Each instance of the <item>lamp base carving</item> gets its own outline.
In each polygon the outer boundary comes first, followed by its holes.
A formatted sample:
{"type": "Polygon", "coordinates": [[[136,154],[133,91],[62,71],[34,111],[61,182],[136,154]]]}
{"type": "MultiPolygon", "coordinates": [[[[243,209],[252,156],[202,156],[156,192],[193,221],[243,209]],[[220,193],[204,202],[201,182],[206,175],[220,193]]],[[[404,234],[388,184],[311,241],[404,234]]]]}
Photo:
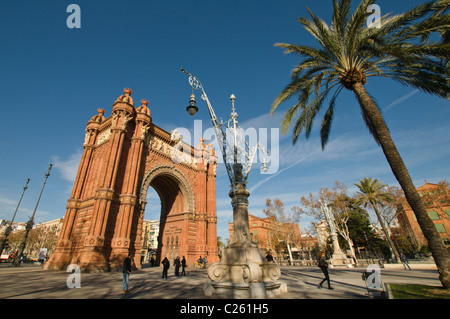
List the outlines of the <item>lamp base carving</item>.
{"type": "Polygon", "coordinates": [[[205,295],[211,296],[214,295],[221,298],[248,298],[252,299],[267,298],[287,292],[287,285],[279,280],[281,273],[279,266],[272,262],[266,262],[263,249],[255,247],[231,247],[224,249],[221,262],[211,264],[208,268],[208,274],[210,281],[205,284],[205,295]]]}

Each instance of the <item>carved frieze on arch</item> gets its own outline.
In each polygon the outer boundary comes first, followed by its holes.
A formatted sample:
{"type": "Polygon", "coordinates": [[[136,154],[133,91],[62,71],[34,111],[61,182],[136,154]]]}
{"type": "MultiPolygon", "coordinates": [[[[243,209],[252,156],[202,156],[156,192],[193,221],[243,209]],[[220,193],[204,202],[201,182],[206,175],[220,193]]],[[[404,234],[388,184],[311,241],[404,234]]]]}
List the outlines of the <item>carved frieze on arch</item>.
{"type": "Polygon", "coordinates": [[[166,176],[176,182],[185,200],[184,203],[184,212],[195,212],[195,198],[193,190],[188,180],[182,172],[175,167],[175,165],[170,165],[164,164],[154,167],[145,173],[141,186],[139,199],[140,203],[146,202],[147,192],[152,182],[156,177],[161,176],[166,176]]]}

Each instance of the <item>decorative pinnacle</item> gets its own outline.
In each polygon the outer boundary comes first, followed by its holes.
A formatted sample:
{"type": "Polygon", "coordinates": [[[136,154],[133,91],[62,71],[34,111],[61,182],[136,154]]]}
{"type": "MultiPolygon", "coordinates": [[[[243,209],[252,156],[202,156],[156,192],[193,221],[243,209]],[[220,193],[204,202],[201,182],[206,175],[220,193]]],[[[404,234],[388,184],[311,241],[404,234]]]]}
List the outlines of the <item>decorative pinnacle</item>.
{"type": "Polygon", "coordinates": [[[142,98],[141,103],[143,106],[147,106],[149,103],[149,101],[145,99],[143,99],[142,98]]]}
{"type": "Polygon", "coordinates": [[[132,89],[128,88],[124,88],[124,93],[127,95],[131,95],[133,93],[132,89]]]}
{"type": "Polygon", "coordinates": [[[237,119],[238,115],[236,112],[235,105],[234,107],[235,98],[236,98],[234,94],[231,94],[230,99],[232,103],[232,112],[230,116],[233,119],[237,119]]]}
{"type": "Polygon", "coordinates": [[[106,114],[104,113],[106,112],[105,109],[101,108],[98,108],[97,110],[99,114],[100,115],[106,114]]]}

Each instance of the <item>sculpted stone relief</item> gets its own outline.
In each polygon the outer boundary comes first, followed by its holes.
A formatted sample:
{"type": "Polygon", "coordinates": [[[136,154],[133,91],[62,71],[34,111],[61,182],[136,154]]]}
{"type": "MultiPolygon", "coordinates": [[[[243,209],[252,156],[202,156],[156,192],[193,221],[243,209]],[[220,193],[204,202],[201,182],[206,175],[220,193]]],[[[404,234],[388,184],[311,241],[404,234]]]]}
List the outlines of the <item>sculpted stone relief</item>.
{"type": "Polygon", "coordinates": [[[99,136],[97,138],[97,145],[99,145],[105,142],[110,138],[111,134],[111,130],[109,129],[108,129],[99,134],[99,136]]]}
{"type": "Polygon", "coordinates": [[[86,129],[85,139],[84,144],[88,144],[89,142],[90,137],[92,133],[91,132],[91,131],[86,129]]]}
{"type": "Polygon", "coordinates": [[[148,134],[146,142],[150,149],[162,154],[171,158],[173,162],[177,163],[181,163],[193,167],[191,168],[196,168],[196,162],[194,156],[187,151],[183,151],[183,143],[179,142],[173,146],[161,139],[152,134],[148,134]]]}

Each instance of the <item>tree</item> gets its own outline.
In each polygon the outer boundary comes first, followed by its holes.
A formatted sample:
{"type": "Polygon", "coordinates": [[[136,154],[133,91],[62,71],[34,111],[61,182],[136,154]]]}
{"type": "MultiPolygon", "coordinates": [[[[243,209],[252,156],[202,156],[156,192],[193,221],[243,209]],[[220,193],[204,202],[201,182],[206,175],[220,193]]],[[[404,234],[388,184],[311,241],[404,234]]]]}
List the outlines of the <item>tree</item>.
{"type": "Polygon", "coordinates": [[[403,191],[399,188],[395,186],[387,186],[385,190],[387,193],[391,194],[390,201],[386,201],[381,205],[379,207],[379,211],[389,233],[389,235],[398,251],[400,253],[410,252],[411,248],[414,248],[411,243],[407,239],[409,234],[407,229],[403,229],[393,226],[397,220],[397,218],[404,209],[403,207],[406,202],[403,191]]]}
{"type": "Polygon", "coordinates": [[[356,195],[356,205],[363,205],[366,209],[369,204],[373,209],[381,226],[383,232],[393,254],[397,260],[400,260],[400,255],[396,247],[392,241],[390,232],[386,226],[382,216],[379,209],[380,206],[383,206],[383,203],[389,202],[393,202],[392,194],[386,191],[387,185],[382,184],[382,182],[376,179],[368,178],[364,178],[358,183],[353,184],[358,187],[359,191],[356,195]]]}
{"type": "Polygon", "coordinates": [[[314,195],[310,193],[308,198],[303,196],[300,200],[303,207],[293,207],[294,210],[300,213],[304,213],[315,218],[318,221],[322,221],[325,217],[320,204],[326,202],[331,210],[335,223],[337,233],[345,240],[355,263],[357,262],[355,253],[347,224],[349,217],[349,212],[350,212],[347,194],[347,187],[338,181],[337,180],[331,190],[327,188],[320,188],[318,195],[314,195]]]}
{"type": "Polygon", "coordinates": [[[390,201],[384,201],[382,206],[380,208],[380,214],[389,228],[391,223],[395,220],[401,211],[403,211],[403,207],[406,202],[403,191],[399,188],[395,186],[386,186],[386,192],[390,194],[390,201]]]}
{"type": "Polygon", "coordinates": [[[337,98],[344,88],[353,92],[359,104],[363,119],[376,142],[380,146],[416,217],[435,260],[443,287],[450,289],[450,254],[446,249],[430,218],[405,165],[391,137],[389,130],[379,109],[374,100],[364,87],[369,77],[376,76],[388,78],[431,94],[446,98],[450,97],[450,88],[448,60],[450,53],[450,45],[448,41],[450,18],[445,12],[449,6],[449,2],[445,0],[424,3],[404,13],[393,16],[388,15],[381,17],[377,26],[366,26],[371,11],[368,6],[374,4],[374,0],[362,0],[352,15],[350,14],[351,0],[333,0],[333,12],[331,26],[308,10],[312,20],[301,17],[297,20],[318,40],[319,48],[301,45],[282,43],[274,44],[289,53],[295,53],[304,59],[293,69],[291,81],[282,91],[273,103],[271,113],[275,112],[278,106],[292,97],[298,94],[298,102],[285,113],[282,124],[284,134],[294,118],[297,117],[293,130],[293,141],[294,145],[303,130],[308,139],[315,118],[319,113],[328,97],[332,93],[329,103],[322,120],[320,132],[322,149],[327,145],[337,98]]]}
{"type": "Polygon", "coordinates": [[[276,242],[285,244],[288,251],[289,256],[290,264],[293,265],[292,251],[291,250],[292,245],[299,241],[300,233],[298,223],[299,219],[299,215],[295,211],[291,214],[286,214],[284,205],[282,201],[277,198],[272,202],[271,198],[266,200],[266,209],[263,210],[264,214],[272,220],[271,226],[272,228],[272,236],[271,240],[276,242]]]}
{"type": "Polygon", "coordinates": [[[351,215],[351,210],[350,203],[351,199],[345,194],[341,194],[334,202],[333,208],[336,212],[337,217],[335,217],[337,228],[339,234],[347,243],[347,245],[351,253],[353,261],[357,266],[357,260],[353,242],[348,225],[351,215]]]}
{"type": "Polygon", "coordinates": [[[373,256],[377,256],[381,253],[385,256],[389,256],[390,252],[388,244],[380,238],[378,234],[373,231],[368,213],[363,209],[355,205],[353,200],[351,200],[351,209],[349,213],[349,219],[347,223],[350,235],[354,244],[356,248],[364,247],[365,251],[370,253],[373,256]]]}

